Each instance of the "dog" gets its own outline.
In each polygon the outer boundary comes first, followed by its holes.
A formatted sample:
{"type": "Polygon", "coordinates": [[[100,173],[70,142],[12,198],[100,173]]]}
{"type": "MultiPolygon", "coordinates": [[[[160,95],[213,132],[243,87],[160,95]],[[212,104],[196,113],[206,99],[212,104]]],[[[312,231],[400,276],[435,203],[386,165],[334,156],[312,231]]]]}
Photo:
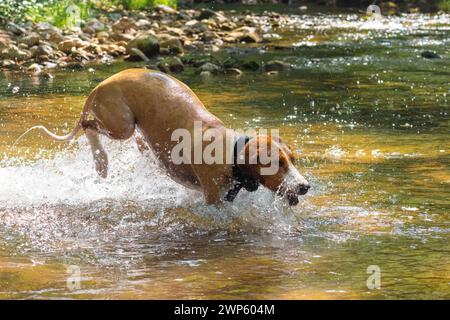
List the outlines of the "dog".
{"type": "MultiPolygon", "coordinates": [[[[151,149],[172,179],[185,186],[202,192],[208,204],[217,204],[223,201],[233,201],[242,188],[252,192],[262,185],[288,201],[289,205],[296,205],[299,201],[297,196],[306,194],[310,186],[308,182],[292,164],[293,155],[290,149],[278,138],[268,135],[244,136],[226,128],[221,120],[208,111],[199,99],[189,87],[175,78],[164,73],[147,69],[135,68],[122,71],[101,82],[88,96],[78,121],[72,132],[66,135],[56,135],[43,126],[32,127],[19,137],[16,142],[31,130],[39,129],[55,140],[60,141],[68,141],[74,138],[79,131],[83,130],[90,145],[97,173],[103,178],[107,178],[108,164],[108,157],[99,140],[99,135],[105,135],[112,139],[124,140],[132,137],[136,130],[141,133],[136,139],[140,151],[151,149]],[[231,156],[229,152],[218,161],[212,163],[198,162],[191,163],[174,161],[172,151],[180,141],[172,138],[174,130],[181,129],[195,135],[195,123],[202,123],[201,134],[211,129],[226,138],[227,150],[232,149],[231,156]],[[276,154],[276,158],[272,159],[270,164],[259,159],[263,151],[267,154],[276,154]],[[278,167],[277,171],[270,174],[262,174],[263,169],[275,162],[278,167]],[[241,161],[248,158],[254,161],[241,161]]],[[[200,152],[207,147],[206,141],[201,141],[200,152]]],[[[191,143],[192,149],[199,147],[191,143]]]]}

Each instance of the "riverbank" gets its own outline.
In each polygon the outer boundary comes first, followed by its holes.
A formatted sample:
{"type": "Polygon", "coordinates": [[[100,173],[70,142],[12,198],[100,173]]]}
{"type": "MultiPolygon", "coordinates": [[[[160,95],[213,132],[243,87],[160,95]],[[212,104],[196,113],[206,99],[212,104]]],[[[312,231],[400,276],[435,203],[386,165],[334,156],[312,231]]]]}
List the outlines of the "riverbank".
{"type": "MultiPolygon", "coordinates": [[[[210,55],[225,49],[234,52],[241,50],[293,50],[292,43],[284,45],[279,30],[292,30],[310,27],[311,19],[304,23],[302,18],[311,11],[305,6],[290,8],[290,14],[271,11],[255,12],[247,10],[236,10],[216,11],[206,8],[177,10],[167,6],[160,5],[153,9],[137,11],[115,10],[85,21],[70,29],[58,28],[47,22],[17,24],[9,21],[0,32],[0,49],[1,69],[6,70],[15,70],[52,78],[51,70],[56,68],[71,70],[88,69],[99,64],[110,64],[117,60],[144,61],[151,67],[167,72],[178,73],[183,72],[188,65],[194,68],[196,73],[204,75],[224,73],[225,74],[239,75],[247,70],[263,70],[271,74],[292,68],[289,64],[279,61],[267,61],[263,66],[258,60],[246,61],[235,57],[219,61],[210,55]]],[[[364,21],[366,17],[361,13],[354,13],[352,19],[364,21]]],[[[311,35],[304,34],[303,44],[311,43],[311,35]]],[[[278,6],[282,10],[289,6],[278,6]]]]}

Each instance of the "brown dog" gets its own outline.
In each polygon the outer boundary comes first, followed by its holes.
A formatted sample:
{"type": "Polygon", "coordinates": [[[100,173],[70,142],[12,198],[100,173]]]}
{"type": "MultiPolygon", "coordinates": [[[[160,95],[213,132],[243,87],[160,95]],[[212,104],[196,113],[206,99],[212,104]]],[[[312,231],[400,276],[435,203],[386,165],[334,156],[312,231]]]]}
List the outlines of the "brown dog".
{"type": "MultiPolygon", "coordinates": [[[[108,158],[99,140],[99,133],[114,139],[129,139],[138,128],[144,138],[137,139],[140,150],[150,147],[165,168],[172,179],[188,187],[202,191],[207,203],[216,203],[223,199],[232,201],[242,187],[251,191],[257,190],[259,183],[288,200],[290,205],[297,205],[299,194],[304,194],[309,190],[309,185],[305,178],[301,176],[291,161],[291,151],[279,140],[266,135],[260,135],[253,138],[243,137],[226,128],[222,122],[208,111],[197,97],[185,84],[166,74],[146,69],[131,69],[120,72],[100,83],[90,94],[84,106],[80,119],[72,132],[64,136],[55,135],[42,126],[31,127],[24,135],[32,129],[40,129],[55,140],[64,141],[70,140],[83,128],[92,149],[96,170],[102,178],[107,176],[108,158]],[[212,129],[225,137],[224,148],[229,148],[229,141],[233,142],[231,155],[214,163],[178,163],[172,159],[172,151],[179,141],[173,139],[173,131],[181,128],[195,136],[195,123],[202,123],[202,133],[212,129]],[[261,151],[277,154],[276,162],[279,168],[274,174],[262,175],[261,169],[270,165],[261,161],[259,155],[261,151]],[[253,159],[253,162],[235,161],[242,159],[253,159]]],[[[201,150],[206,148],[207,142],[201,141],[201,150]]],[[[192,150],[196,150],[195,141],[192,145],[192,150]]]]}

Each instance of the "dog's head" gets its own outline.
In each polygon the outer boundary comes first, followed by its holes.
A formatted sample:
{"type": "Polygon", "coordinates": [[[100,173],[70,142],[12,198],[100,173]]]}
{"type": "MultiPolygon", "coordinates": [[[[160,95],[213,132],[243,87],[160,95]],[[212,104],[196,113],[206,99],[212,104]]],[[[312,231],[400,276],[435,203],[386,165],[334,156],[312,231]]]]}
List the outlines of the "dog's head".
{"type": "Polygon", "coordinates": [[[298,171],[294,166],[292,162],[294,158],[292,151],[278,138],[272,138],[271,136],[259,135],[249,141],[244,147],[238,155],[242,162],[237,164],[240,171],[251,177],[257,182],[261,184],[287,200],[290,205],[295,205],[299,203],[298,196],[306,194],[310,187],[308,182],[298,171]]]}

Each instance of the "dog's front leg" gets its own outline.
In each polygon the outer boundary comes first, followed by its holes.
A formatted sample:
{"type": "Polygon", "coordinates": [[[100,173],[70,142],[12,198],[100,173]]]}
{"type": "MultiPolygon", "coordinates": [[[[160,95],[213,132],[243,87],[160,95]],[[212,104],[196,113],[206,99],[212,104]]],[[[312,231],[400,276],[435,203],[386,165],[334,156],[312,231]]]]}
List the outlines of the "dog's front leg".
{"type": "Polygon", "coordinates": [[[196,174],[199,181],[207,204],[221,205],[221,196],[224,183],[225,180],[222,177],[222,173],[220,169],[214,166],[203,165],[192,165],[193,169],[196,174]]]}

